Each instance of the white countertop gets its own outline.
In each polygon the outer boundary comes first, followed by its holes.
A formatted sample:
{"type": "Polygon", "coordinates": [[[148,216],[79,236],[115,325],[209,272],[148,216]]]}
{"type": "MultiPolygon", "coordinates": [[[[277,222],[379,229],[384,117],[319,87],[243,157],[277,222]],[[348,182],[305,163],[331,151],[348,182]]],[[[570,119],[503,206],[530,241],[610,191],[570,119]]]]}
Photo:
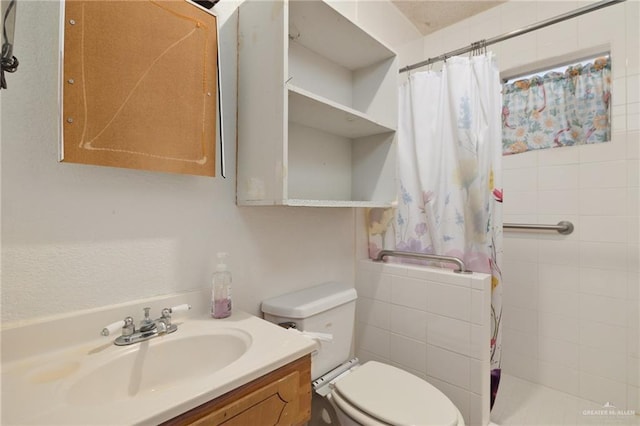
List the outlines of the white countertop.
{"type": "MultiPolygon", "coordinates": [[[[205,316],[173,321],[180,326],[174,333],[129,346],[115,346],[112,342],[114,336],[104,338],[97,337],[82,343],[13,360],[2,364],[2,425],[41,425],[95,425],[156,424],[170,419],[314,351],[315,344],[312,340],[246,313],[235,311],[231,317],[219,321],[205,316]],[[206,372],[149,391],[110,400],[79,403],[71,398],[69,391],[74,384],[101,365],[107,363],[128,351],[141,351],[144,344],[151,355],[153,346],[174,339],[181,339],[220,331],[225,329],[242,336],[248,347],[245,353],[226,367],[214,372],[206,372]]],[[[180,362],[188,362],[189,353],[177,355],[176,364],[166,365],[166,369],[180,369],[180,362]]],[[[20,331],[12,329],[13,342],[20,331]]],[[[26,333],[30,338],[37,334],[32,330],[26,333]]]]}

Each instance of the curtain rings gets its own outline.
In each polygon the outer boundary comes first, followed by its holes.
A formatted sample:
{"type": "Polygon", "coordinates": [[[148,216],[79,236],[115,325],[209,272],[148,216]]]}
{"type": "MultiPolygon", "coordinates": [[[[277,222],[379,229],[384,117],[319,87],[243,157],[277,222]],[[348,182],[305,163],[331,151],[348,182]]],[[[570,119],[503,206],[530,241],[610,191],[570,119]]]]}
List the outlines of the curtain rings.
{"type": "Polygon", "coordinates": [[[469,56],[477,56],[488,53],[487,52],[487,46],[486,39],[485,39],[471,43],[470,54],[469,56]]]}

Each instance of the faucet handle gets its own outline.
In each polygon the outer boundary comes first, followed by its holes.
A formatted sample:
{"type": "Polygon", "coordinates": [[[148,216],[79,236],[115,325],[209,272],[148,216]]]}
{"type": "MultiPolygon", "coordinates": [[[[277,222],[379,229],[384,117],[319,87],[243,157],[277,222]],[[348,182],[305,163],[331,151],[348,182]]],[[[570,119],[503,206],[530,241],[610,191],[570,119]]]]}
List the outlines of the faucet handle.
{"type": "Polygon", "coordinates": [[[102,329],[101,334],[103,336],[108,336],[113,333],[119,329],[122,329],[122,335],[131,335],[134,331],[133,318],[129,316],[123,320],[117,321],[106,326],[102,329]]]}
{"type": "MultiPolygon", "coordinates": [[[[183,312],[185,312],[191,309],[191,305],[187,304],[182,304],[170,308],[166,308],[162,309],[161,313],[161,317],[160,319],[167,327],[171,327],[172,325],[171,322],[172,314],[183,312]]],[[[175,329],[175,324],[173,326],[175,329]]]]}
{"type": "Polygon", "coordinates": [[[183,304],[168,308],[170,313],[174,313],[185,312],[191,309],[191,305],[187,304],[183,304]]]}
{"type": "Polygon", "coordinates": [[[124,320],[120,320],[110,324],[106,326],[102,329],[101,334],[103,336],[108,336],[116,331],[121,328],[125,326],[125,322],[124,320]]]}

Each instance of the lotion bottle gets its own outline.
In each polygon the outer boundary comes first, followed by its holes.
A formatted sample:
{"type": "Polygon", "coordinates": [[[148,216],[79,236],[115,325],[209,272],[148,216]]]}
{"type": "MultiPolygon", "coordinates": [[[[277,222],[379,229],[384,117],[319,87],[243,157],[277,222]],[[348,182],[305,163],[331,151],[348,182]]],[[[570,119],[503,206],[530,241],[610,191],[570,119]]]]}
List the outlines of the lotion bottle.
{"type": "Polygon", "coordinates": [[[219,262],[216,268],[216,272],[212,275],[212,288],[211,311],[211,317],[219,319],[229,317],[231,314],[232,307],[231,296],[231,286],[232,278],[231,274],[227,269],[227,265],[224,263],[228,253],[217,253],[217,255],[219,262]]]}

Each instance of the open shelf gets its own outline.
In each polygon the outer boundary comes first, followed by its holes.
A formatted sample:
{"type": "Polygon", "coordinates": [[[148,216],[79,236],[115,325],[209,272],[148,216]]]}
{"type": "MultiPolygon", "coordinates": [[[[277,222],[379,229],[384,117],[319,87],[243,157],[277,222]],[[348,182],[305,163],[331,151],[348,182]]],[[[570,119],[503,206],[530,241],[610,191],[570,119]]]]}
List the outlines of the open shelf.
{"type": "Polygon", "coordinates": [[[398,62],[396,55],[391,49],[322,0],[246,0],[239,6],[238,25],[240,46],[238,50],[238,144],[237,201],[239,205],[278,205],[320,207],[389,207],[395,198],[395,149],[397,118],[397,84],[398,62]]]}
{"type": "Polygon", "coordinates": [[[289,6],[289,39],[304,46],[325,58],[350,70],[357,70],[396,56],[392,50],[323,1],[290,1],[289,6]]]}
{"type": "Polygon", "coordinates": [[[357,138],[395,131],[395,129],[379,123],[361,112],[357,111],[289,84],[289,121],[313,128],[330,132],[339,136],[350,138],[357,138]]]}

